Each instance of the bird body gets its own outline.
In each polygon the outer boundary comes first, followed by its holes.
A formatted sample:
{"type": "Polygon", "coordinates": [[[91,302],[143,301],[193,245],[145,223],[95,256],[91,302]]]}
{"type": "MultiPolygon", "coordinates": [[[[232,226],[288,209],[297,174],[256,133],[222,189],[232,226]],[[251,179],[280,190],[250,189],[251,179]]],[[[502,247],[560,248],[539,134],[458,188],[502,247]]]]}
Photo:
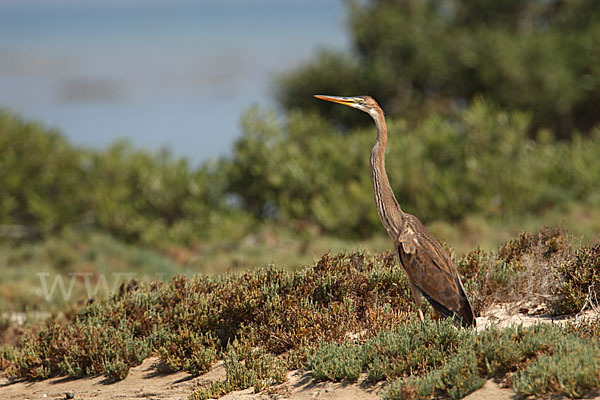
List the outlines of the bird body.
{"type": "Polygon", "coordinates": [[[371,153],[370,163],[376,208],[383,226],[394,243],[399,262],[408,278],[412,294],[418,309],[420,318],[424,319],[421,308],[421,296],[425,297],[437,312],[446,317],[452,318],[463,326],[475,326],[475,320],[472,309],[455,266],[448,254],[437,240],[429,232],[417,217],[402,211],[392,191],[385,168],[385,150],[387,143],[387,128],[383,111],[374,99],[368,96],[344,97],[316,95],[317,98],[342,104],[367,112],[374,119],[377,129],[377,138],[371,153]]]}

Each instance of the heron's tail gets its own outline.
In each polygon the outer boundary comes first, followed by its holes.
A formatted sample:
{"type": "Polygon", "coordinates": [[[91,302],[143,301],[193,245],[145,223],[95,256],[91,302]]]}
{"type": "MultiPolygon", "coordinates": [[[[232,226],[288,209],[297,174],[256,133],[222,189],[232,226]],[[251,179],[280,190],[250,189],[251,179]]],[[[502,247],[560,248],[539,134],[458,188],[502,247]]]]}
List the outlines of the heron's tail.
{"type": "Polygon", "coordinates": [[[461,322],[462,327],[470,327],[468,326],[476,327],[476,320],[473,312],[472,307],[467,297],[461,283],[459,286],[461,297],[461,307],[458,312],[461,322]]]}
{"type": "Polygon", "coordinates": [[[417,288],[439,314],[447,318],[452,318],[455,323],[463,327],[476,326],[476,320],[470,303],[459,280],[457,283],[460,293],[460,306],[458,310],[451,309],[443,305],[417,286],[417,288]]]}

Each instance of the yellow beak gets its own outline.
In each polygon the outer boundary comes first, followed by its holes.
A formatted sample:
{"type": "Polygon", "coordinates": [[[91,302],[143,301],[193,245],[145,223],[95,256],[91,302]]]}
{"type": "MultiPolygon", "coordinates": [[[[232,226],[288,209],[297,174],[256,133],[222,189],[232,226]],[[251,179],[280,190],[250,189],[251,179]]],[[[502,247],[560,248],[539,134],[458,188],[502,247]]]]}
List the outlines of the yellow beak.
{"type": "Polygon", "coordinates": [[[315,98],[321,99],[327,101],[333,102],[349,106],[356,104],[357,100],[357,98],[353,97],[340,97],[336,96],[320,95],[314,95],[315,98]]]}

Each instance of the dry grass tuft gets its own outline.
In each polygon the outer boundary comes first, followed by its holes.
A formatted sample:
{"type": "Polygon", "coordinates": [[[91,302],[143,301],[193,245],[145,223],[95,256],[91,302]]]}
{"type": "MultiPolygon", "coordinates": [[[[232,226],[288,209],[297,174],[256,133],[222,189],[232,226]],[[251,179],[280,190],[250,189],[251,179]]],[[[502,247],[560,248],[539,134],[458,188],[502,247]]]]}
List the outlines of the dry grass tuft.
{"type": "Polygon", "coordinates": [[[573,259],[573,250],[570,244],[571,240],[562,229],[542,227],[536,234],[522,233],[519,237],[500,246],[497,252],[486,252],[478,248],[456,261],[460,273],[464,278],[466,289],[471,295],[472,303],[476,315],[480,315],[482,311],[497,303],[525,302],[532,302],[538,304],[554,304],[564,299],[557,293],[562,283],[563,279],[559,271],[573,259]]]}
{"type": "Polygon", "coordinates": [[[554,291],[560,299],[554,306],[554,314],[567,314],[582,311],[586,308],[598,308],[598,296],[600,293],[600,242],[594,245],[580,248],[575,251],[573,257],[561,265],[558,269],[561,279],[561,284],[554,291]]]}

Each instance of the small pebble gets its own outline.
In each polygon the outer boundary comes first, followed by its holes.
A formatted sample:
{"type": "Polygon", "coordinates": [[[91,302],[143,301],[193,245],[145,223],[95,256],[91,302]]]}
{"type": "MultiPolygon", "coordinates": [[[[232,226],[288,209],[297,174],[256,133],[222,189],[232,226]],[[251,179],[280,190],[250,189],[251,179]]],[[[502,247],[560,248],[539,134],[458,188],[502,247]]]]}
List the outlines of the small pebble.
{"type": "Polygon", "coordinates": [[[65,392],[65,399],[74,399],[74,392],[70,391],[71,392],[65,392]]]}

